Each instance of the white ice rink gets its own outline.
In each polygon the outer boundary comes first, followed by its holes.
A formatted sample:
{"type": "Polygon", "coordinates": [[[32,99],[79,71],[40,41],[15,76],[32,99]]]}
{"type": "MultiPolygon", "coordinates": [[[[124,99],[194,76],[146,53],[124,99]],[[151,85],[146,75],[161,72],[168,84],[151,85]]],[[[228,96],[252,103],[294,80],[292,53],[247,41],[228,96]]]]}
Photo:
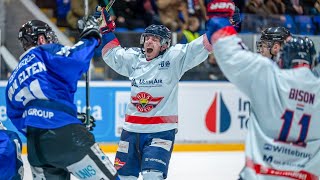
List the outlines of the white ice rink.
{"type": "MultiPolygon", "coordinates": [[[[231,152],[174,152],[172,156],[169,168],[169,172],[167,180],[237,180],[238,174],[242,168],[244,163],[244,152],[240,151],[235,151],[231,152]]],[[[24,155],[23,158],[25,165],[25,171],[24,180],[32,180],[31,172],[29,164],[28,164],[26,155],[24,155]]],[[[114,154],[107,153],[112,163],[114,159],[114,154]]],[[[139,180],[143,180],[140,177],[139,180]]],[[[74,180],[76,179],[72,178],[74,180]]]]}

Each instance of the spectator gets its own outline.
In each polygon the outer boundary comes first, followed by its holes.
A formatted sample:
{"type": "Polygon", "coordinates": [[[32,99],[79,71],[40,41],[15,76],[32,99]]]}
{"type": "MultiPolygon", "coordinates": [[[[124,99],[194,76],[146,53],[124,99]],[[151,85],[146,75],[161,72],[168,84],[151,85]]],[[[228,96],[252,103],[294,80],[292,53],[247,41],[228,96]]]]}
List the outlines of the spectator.
{"type": "MultiPolygon", "coordinates": [[[[77,21],[83,17],[84,17],[85,13],[84,0],[71,0],[71,10],[68,12],[67,17],[67,21],[71,29],[72,28],[73,30],[77,30],[77,21]]],[[[88,6],[89,14],[91,14],[96,11],[95,10],[95,9],[98,4],[98,1],[96,0],[88,0],[88,6]]]]}
{"type": "Polygon", "coordinates": [[[316,11],[317,16],[320,12],[320,0],[317,0],[314,5],[315,11],[316,9],[316,11]]]}
{"type": "Polygon", "coordinates": [[[234,2],[236,6],[240,9],[241,12],[243,12],[246,1],[247,0],[236,0],[232,1],[234,2]]]}
{"type": "Polygon", "coordinates": [[[145,11],[143,8],[143,2],[140,0],[116,0],[113,6],[114,12],[115,10],[116,19],[115,24],[116,22],[117,27],[124,27],[129,29],[132,30],[136,28],[142,28],[146,27],[144,19],[145,11]]]}
{"type": "Polygon", "coordinates": [[[287,5],[286,6],[285,14],[296,15],[302,15],[304,14],[303,7],[301,5],[299,0],[286,0],[283,2],[287,5]]]}
{"type": "Polygon", "coordinates": [[[266,4],[266,6],[272,14],[283,14],[285,13],[285,9],[286,7],[284,3],[283,4],[282,0],[267,0],[265,4],[266,4]]]}
{"type": "Polygon", "coordinates": [[[183,0],[157,0],[157,5],[160,17],[161,22],[172,31],[176,31],[180,29],[185,29],[187,28],[188,16],[187,3],[183,0]]]}
{"type": "Polygon", "coordinates": [[[146,14],[145,19],[147,27],[148,26],[152,24],[156,24],[159,25],[161,24],[160,16],[159,18],[158,10],[155,0],[145,0],[143,4],[144,9],[146,14]]]}
{"type": "Polygon", "coordinates": [[[67,21],[66,20],[67,14],[70,10],[70,6],[71,4],[70,0],[56,0],[56,8],[55,12],[57,20],[57,24],[58,26],[62,26],[67,27],[68,25],[67,21]]]}
{"type": "Polygon", "coordinates": [[[183,30],[182,31],[178,36],[180,36],[177,38],[181,40],[178,41],[182,44],[185,44],[190,42],[199,37],[205,32],[201,32],[200,26],[200,22],[199,18],[195,16],[191,16],[190,18],[189,16],[188,28],[183,30]]]}
{"type": "Polygon", "coordinates": [[[245,7],[244,11],[245,13],[254,14],[260,15],[265,17],[271,14],[270,10],[267,7],[264,3],[263,0],[249,0],[245,7]]]}
{"type": "Polygon", "coordinates": [[[305,0],[301,2],[301,5],[303,8],[304,15],[317,15],[318,13],[318,12],[315,7],[315,5],[317,1],[318,0],[305,0]]]}

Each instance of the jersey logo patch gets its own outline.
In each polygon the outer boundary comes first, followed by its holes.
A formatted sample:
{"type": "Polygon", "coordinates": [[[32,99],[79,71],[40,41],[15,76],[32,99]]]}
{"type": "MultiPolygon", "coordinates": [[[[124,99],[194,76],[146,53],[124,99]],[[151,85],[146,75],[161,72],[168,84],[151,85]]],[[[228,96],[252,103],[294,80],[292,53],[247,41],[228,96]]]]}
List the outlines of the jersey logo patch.
{"type": "Polygon", "coordinates": [[[158,64],[159,66],[158,70],[159,68],[159,70],[168,69],[170,66],[170,61],[162,61],[158,64]]]}
{"type": "Polygon", "coordinates": [[[149,94],[145,92],[140,92],[134,97],[133,95],[131,98],[131,102],[137,109],[140,112],[146,113],[149,112],[158,105],[163,98],[164,97],[153,97],[149,94]]]}
{"type": "Polygon", "coordinates": [[[116,170],[118,170],[123,167],[126,163],[121,161],[119,158],[116,158],[114,164],[114,168],[115,166],[116,170]]]}

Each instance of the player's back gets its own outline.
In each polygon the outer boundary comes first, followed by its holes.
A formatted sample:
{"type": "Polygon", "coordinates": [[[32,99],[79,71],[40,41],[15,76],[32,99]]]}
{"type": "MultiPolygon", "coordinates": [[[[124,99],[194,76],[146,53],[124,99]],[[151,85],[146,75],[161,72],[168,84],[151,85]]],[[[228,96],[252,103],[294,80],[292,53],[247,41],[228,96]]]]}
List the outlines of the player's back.
{"type": "Polygon", "coordinates": [[[298,142],[312,141],[316,139],[320,139],[320,134],[316,127],[319,127],[320,123],[320,113],[319,115],[320,104],[318,100],[320,95],[320,80],[312,74],[310,70],[306,68],[298,68],[300,69],[283,70],[279,70],[274,79],[266,80],[266,86],[257,89],[257,93],[251,99],[254,111],[257,117],[257,120],[263,130],[269,137],[279,141],[292,142],[300,141],[298,142]]]}
{"type": "Polygon", "coordinates": [[[312,60],[307,41],[301,37],[296,37],[292,36],[283,46],[277,60],[279,66],[262,55],[248,51],[240,38],[234,35],[227,28],[218,35],[225,35],[216,42],[213,48],[217,62],[219,66],[230,82],[236,85],[243,93],[249,97],[251,104],[251,111],[246,140],[246,147],[245,151],[246,159],[246,163],[245,167],[241,173],[241,177],[247,180],[260,180],[319,179],[320,175],[320,131],[316,130],[320,123],[320,114],[318,114],[320,107],[319,99],[320,93],[320,80],[311,71],[308,67],[312,67],[312,60]]]}
{"type": "Polygon", "coordinates": [[[320,116],[319,112],[320,106],[319,100],[320,92],[320,80],[307,68],[302,68],[287,70],[282,70],[275,68],[272,76],[256,87],[255,93],[248,94],[252,104],[252,112],[250,116],[249,127],[246,144],[246,161],[247,167],[244,171],[246,175],[243,177],[251,177],[254,179],[276,179],[284,179],[288,178],[320,176],[319,166],[320,168],[320,131],[316,128],[320,126],[320,116]],[[254,173],[252,170],[258,167],[259,170],[254,173]],[[262,176],[255,176],[258,174],[262,176]]]}

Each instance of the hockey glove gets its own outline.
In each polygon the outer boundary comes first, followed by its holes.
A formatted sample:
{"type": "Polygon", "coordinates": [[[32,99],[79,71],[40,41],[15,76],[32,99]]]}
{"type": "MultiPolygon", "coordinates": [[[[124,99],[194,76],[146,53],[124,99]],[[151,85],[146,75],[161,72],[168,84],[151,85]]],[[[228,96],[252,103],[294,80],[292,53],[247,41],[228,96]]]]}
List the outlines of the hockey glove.
{"type": "Polygon", "coordinates": [[[206,34],[209,41],[211,44],[211,37],[213,34],[214,33],[220,29],[225,28],[223,27],[231,26],[230,19],[234,15],[235,7],[235,6],[232,0],[214,0],[211,4],[209,9],[208,10],[208,15],[210,15],[210,19],[207,21],[206,26],[206,34]]]}
{"type": "Polygon", "coordinates": [[[89,131],[92,131],[95,126],[96,126],[94,117],[90,115],[89,120],[89,122],[86,122],[87,118],[86,117],[86,113],[77,113],[77,117],[89,131]]]}
{"type": "Polygon", "coordinates": [[[89,16],[86,20],[85,18],[78,20],[78,27],[80,34],[79,36],[81,40],[83,38],[88,38],[93,37],[99,40],[99,44],[101,40],[101,35],[99,31],[99,27],[98,22],[96,18],[92,16],[89,16]]]}
{"type": "Polygon", "coordinates": [[[237,32],[240,32],[241,28],[240,25],[241,27],[241,21],[242,21],[240,13],[240,9],[239,8],[235,6],[235,10],[234,14],[230,20],[231,23],[237,32]]]}
{"type": "Polygon", "coordinates": [[[208,6],[207,10],[207,14],[209,18],[216,17],[226,17],[230,18],[233,16],[235,9],[235,5],[233,1],[231,0],[212,0],[208,6]]]}
{"type": "Polygon", "coordinates": [[[96,12],[94,14],[95,17],[98,17],[99,25],[100,30],[101,34],[105,34],[114,31],[116,27],[115,22],[112,20],[110,20],[110,15],[104,7],[97,6],[96,8],[96,12]]]}

